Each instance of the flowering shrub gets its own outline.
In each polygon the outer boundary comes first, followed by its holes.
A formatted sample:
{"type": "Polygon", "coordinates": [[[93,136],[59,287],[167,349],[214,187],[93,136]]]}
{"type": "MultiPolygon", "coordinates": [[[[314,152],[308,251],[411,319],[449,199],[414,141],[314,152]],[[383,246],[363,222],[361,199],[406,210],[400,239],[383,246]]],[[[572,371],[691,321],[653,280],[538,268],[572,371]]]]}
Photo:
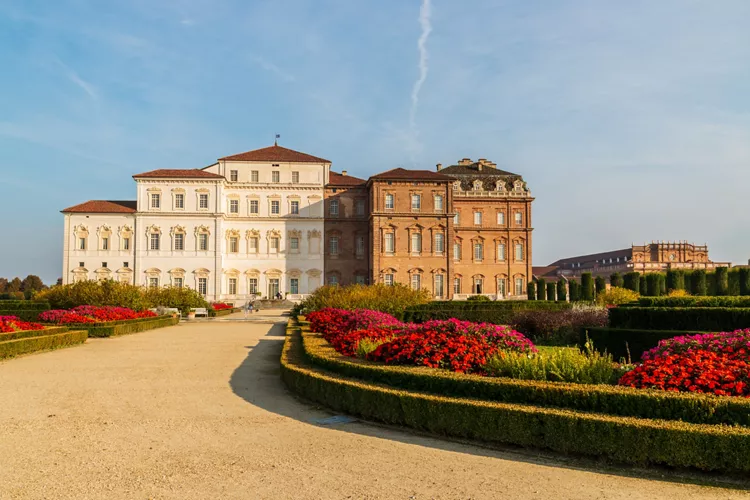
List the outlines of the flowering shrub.
{"type": "Polygon", "coordinates": [[[537,352],[531,341],[510,327],[488,323],[476,323],[454,319],[446,320],[434,320],[419,324],[407,324],[400,328],[396,327],[391,330],[396,334],[413,333],[421,333],[429,331],[454,334],[470,337],[479,337],[498,349],[524,353],[537,352]]]}
{"type": "Polygon", "coordinates": [[[637,292],[621,287],[609,287],[611,288],[596,295],[596,304],[602,306],[618,305],[637,301],[640,296],[637,292]]]}
{"type": "Polygon", "coordinates": [[[355,330],[345,334],[333,338],[330,342],[336,351],[346,356],[353,357],[357,356],[358,354],[361,341],[365,340],[382,343],[393,338],[395,334],[391,331],[386,329],[363,329],[361,330],[355,330]]]}
{"type": "Polygon", "coordinates": [[[750,329],[725,332],[679,336],[659,341],[657,346],[643,353],[642,359],[646,360],[658,357],[684,353],[695,350],[711,351],[725,355],[732,359],[748,360],[750,351],[750,329]]]}
{"type": "Polygon", "coordinates": [[[709,393],[719,395],[750,396],[750,366],[745,359],[737,359],[724,353],[697,349],[675,354],[658,356],[647,360],[622,376],[618,385],[640,388],[652,388],[670,391],[709,393]]]}
{"type": "Polygon", "coordinates": [[[19,331],[37,330],[41,330],[45,327],[38,323],[28,322],[20,320],[17,316],[0,316],[0,333],[11,333],[19,331]]]}
{"type": "Polygon", "coordinates": [[[154,317],[157,315],[149,310],[139,311],[134,311],[131,309],[122,307],[108,306],[101,307],[88,305],[82,305],[69,310],[51,310],[40,313],[39,320],[45,322],[63,324],[89,323],[118,321],[154,317]]]}
{"type": "Polygon", "coordinates": [[[231,304],[221,303],[215,303],[211,304],[211,306],[214,310],[218,311],[220,310],[233,309],[233,307],[231,304]]]}
{"type": "Polygon", "coordinates": [[[426,289],[414,290],[403,284],[395,284],[391,286],[380,284],[368,285],[324,286],[319,288],[295,308],[295,312],[307,315],[312,311],[316,311],[331,307],[349,310],[365,309],[394,314],[402,312],[407,307],[430,303],[431,298],[429,293],[426,289]]]}
{"type": "Polygon", "coordinates": [[[310,322],[312,331],[320,333],[330,342],[335,337],[357,330],[365,330],[380,327],[392,327],[401,326],[402,324],[398,319],[393,316],[388,314],[370,310],[358,310],[350,311],[342,309],[329,308],[326,308],[307,314],[306,319],[310,322]]]}

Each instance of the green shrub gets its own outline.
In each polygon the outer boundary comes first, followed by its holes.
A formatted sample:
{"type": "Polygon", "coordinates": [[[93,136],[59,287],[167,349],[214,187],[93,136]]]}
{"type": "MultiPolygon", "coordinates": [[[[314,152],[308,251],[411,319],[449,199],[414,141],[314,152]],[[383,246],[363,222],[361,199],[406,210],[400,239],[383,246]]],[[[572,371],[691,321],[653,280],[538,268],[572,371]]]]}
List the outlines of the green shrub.
{"type": "Polygon", "coordinates": [[[742,296],[750,296],[750,268],[740,268],[738,272],[739,276],[739,294],[742,296]]]}
{"type": "Polygon", "coordinates": [[[545,279],[541,278],[537,280],[537,300],[546,300],[547,296],[547,291],[545,279]]]}
{"type": "Polygon", "coordinates": [[[150,304],[144,299],[144,288],[111,280],[102,282],[89,280],[66,285],[56,286],[35,294],[34,301],[47,301],[53,309],[69,309],[80,305],[113,306],[127,307],[136,310],[147,309],[150,304]]]}
{"type": "Polygon", "coordinates": [[[636,329],[598,327],[585,330],[579,339],[579,346],[584,346],[588,337],[599,352],[606,352],[612,355],[615,360],[624,360],[628,362],[639,362],[643,353],[656,346],[659,341],[677,336],[701,333],[693,330],[689,331],[636,329]]]}
{"type": "Polygon", "coordinates": [[[661,295],[660,280],[660,274],[654,273],[650,273],[645,275],[646,279],[647,289],[646,295],[653,297],[657,297],[661,295]]]}
{"type": "Polygon", "coordinates": [[[23,338],[51,335],[68,332],[69,328],[65,326],[60,326],[56,327],[47,327],[42,330],[27,330],[4,333],[0,333],[0,342],[5,341],[23,338]]]}
{"type": "Polygon", "coordinates": [[[597,276],[595,279],[595,290],[597,295],[606,291],[606,282],[605,278],[601,276],[597,276]]]}
{"type": "Polygon", "coordinates": [[[708,307],[692,308],[670,307],[616,307],[609,310],[609,323],[611,327],[650,330],[692,330],[712,332],[731,331],[737,329],[750,328],[750,308],[708,307]]]}
{"type": "Polygon", "coordinates": [[[580,283],[573,279],[569,280],[569,302],[575,302],[581,300],[581,294],[580,283]]]}
{"type": "Polygon", "coordinates": [[[5,292],[0,295],[0,301],[4,301],[8,300],[13,301],[21,301],[26,298],[24,292],[16,291],[12,292],[5,292]]]}
{"type": "Polygon", "coordinates": [[[734,268],[729,270],[728,275],[728,291],[727,295],[734,296],[740,296],[740,269],[734,268]]]}
{"type": "Polygon", "coordinates": [[[691,279],[690,277],[692,287],[691,291],[692,295],[703,296],[707,295],[706,273],[705,270],[694,270],[691,274],[691,279]]]}
{"type": "Polygon", "coordinates": [[[728,296],[721,297],[695,296],[672,296],[670,297],[642,297],[638,299],[638,305],[645,307],[707,307],[750,308],[750,297],[728,296]]]}
{"type": "Polygon", "coordinates": [[[301,304],[300,313],[305,313],[329,307],[351,310],[356,309],[369,309],[383,312],[398,316],[406,307],[429,303],[431,299],[430,293],[424,289],[416,291],[402,284],[396,284],[389,286],[381,284],[373,285],[325,286],[319,288],[301,304]]]}
{"type": "Polygon", "coordinates": [[[527,296],[528,300],[536,300],[536,286],[535,282],[531,281],[527,284],[527,296]]]}
{"type": "Polygon", "coordinates": [[[484,295],[472,295],[467,298],[467,300],[472,301],[487,302],[492,300],[488,297],[484,295]]]}
{"type": "Polygon", "coordinates": [[[717,267],[715,270],[716,296],[724,296],[728,295],[729,290],[728,269],[727,267],[717,267]]]}
{"type": "Polygon", "coordinates": [[[165,307],[166,308],[178,308],[182,314],[186,315],[192,308],[210,308],[209,304],[199,292],[193,289],[185,287],[163,287],[159,288],[142,288],[144,298],[149,308],[165,307]]]}
{"type": "Polygon", "coordinates": [[[513,329],[522,333],[529,338],[536,344],[567,346],[577,344],[580,332],[589,327],[606,326],[607,322],[607,310],[602,308],[586,306],[560,310],[535,310],[517,311],[513,316],[509,324],[513,329]]]}
{"type": "Polygon", "coordinates": [[[556,299],[556,283],[552,282],[546,284],[547,290],[546,296],[548,301],[555,301],[556,299]]]}
{"type": "Polygon", "coordinates": [[[639,285],[640,287],[640,295],[644,296],[648,295],[648,292],[646,275],[642,275],[640,279],[639,285]]]}
{"type": "Polygon", "coordinates": [[[560,278],[556,284],[556,289],[557,301],[563,302],[567,301],[567,284],[565,278],[560,278]]]}
{"type": "Polygon", "coordinates": [[[163,316],[161,317],[155,317],[111,322],[72,324],[67,326],[72,329],[87,329],[89,337],[109,337],[141,332],[153,329],[175,325],[179,323],[179,317],[163,316]]]}
{"type": "Polygon", "coordinates": [[[601,306],[614,305],[619,305],[629,303],[638,300],[639,294],[628,289],[616,287],[612,287],[604,293],[597,295],[596,300],[597,305],[601,306]]]}
{"type": "Polygon", "coordinates": [[[580,300],[591,302],[595,300],[595,294],[593,278],[591,273],[587,272],[581,274],[581,291],[580,300]]]}
{"type": "Polygon", "coordinates": [[[38,351],[70,346],[84,343],[87,338],[87,331],[76,330],[74,331],[67,331],[60,333],[17,338],[13,340],[0,341],[0,359],[8,358],[23,354],[26,354],[38,351]]]}
{"type": "Polygon", "coordinates": [[[42,312],[50,309],[50,304],[42,301],[25,301],[8,300],[6,301],[0,301],[0,315],[6,315],[6,311],[17,311],[28,310],[42,312]]]}
{"type": "Polygon", "coordinates": [[[629,289],[638,293],[640,293],[640,273],[636,272],[629,272],[624,275],[623,280],[623,287],[629,289]]]}
{"type": "Polygon", "coordinates": [[[435,302],[419,306],[413,306],[404,310],[401,315],[401,319],[406,322],[422,323],[429,320],[454,318],[467,321],[492,323],[497,324],[509,324],[517,312],[526,310],[547,311],[558,311],[572,308],[570,303],[542,301],[511,300],[484,302],[455,301],[435,302]]]}
{"type": "MultiPolygon", "coordinates": [[[[545,448],[560,452],[598,456],[621,462],[644,464],[649,463],[727,471],[750,470],[747,457],[750,452],[750,430],[739,427],[711,426],[661,420],[638,419],[534,406],[482,401],[400,390],[391,387],[349,379],[305,364],[303,347],[298,329],[289,329],[282,351],[281,362],[282,379],[289,388],[311,400],[342,412],[395,425],[404,425],[423,431],[462,438],[545,448]]],[[[402,371],[401,381],[414,381],[412,368],[402,371]]],[[[513,387],[525,382],[534,388],[538,384],[555,384],[548,382],[514,381],[513,387]]],[[[476,376],[469,385],[482,385],[476,376]]],[[[585,393],[595,386],[580,385],[585,393]]],[[[641,391],[646,399],[655,391],[641,391]]],[[[588,400],[579,393],[574,400],[588,400]]],[[[567,393],[570,384],[558,384],[567,388],[562,393],[567,393]]],[[[635,409],[631,402],[627,407],[635,409]]]]}
{"type": "Polygon", "coordinates": [[[617,272],[616,272],[610,275],[610,284],[612,287],[616,287],[621,288],[624,286],[624,282],[623,278],[621,274],[617,272]]]}

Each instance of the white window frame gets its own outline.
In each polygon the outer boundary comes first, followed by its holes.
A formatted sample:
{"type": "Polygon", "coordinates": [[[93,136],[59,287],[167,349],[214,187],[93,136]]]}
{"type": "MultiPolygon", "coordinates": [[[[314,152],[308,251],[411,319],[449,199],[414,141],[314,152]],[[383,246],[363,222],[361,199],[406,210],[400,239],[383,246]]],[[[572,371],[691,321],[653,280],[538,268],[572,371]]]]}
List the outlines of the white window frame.
{"type": "Polygon", "coordinates": [[[384,208],[387,210],[393,210],[395,207],[395,198],[394,194],[388,193],[385,195],[384,208]]]}
{"type": "Polygon", "coordinates": [[[230,199],[229,202],[229,213],[232,214],[239,214],[239,199],[230,199]]]}
{"type": "Polygon", "coordinates": [[[290,250],[294,252],[298,252],[299,250],[299,238],[297,237],[291,237],[289,241],[290,241],[290,250]]]}
{"type": "Polygon", "coordinates": [[[204,296],[208,295],[207,294],[208,288],[208,278],[206,277],[199,277],[197,281],[197,287],[198,293],[204,296]]]}
{"type": "Polygon", "coordinates": [[[500,261],[506,261],[506,244],[504,243],[499,243],[497,246],[497,260],[500,261]]]}
{"type": "Polygon", "coordinates": [[[524,246],[522,242],[519,242],[514,244],[514,253],[515,259],[516,261],[521,262],[525,260],[524,257],[524,246]]]}
{"type": "Polygon", "coordinates": [[[233,182],[237,182],[238,180],[238,170],[230,170],[230,181],[233,182]]]}
{"type": "Polygon", "coordinates": [[[231,277],[230,276],[227,283],[228,287],[228,294],[231,295],[237,295],[237,278],[231,277]]]}
{"type": "Polygon", "coordinates": [[[395,235],[392,231],[384,234],[384,250],[386,254],[395,254],[395,235]]]}
{"type": "Polygon", "coordinates": [[[290,213],[293,215],[299,215],[299,210],[300,204],[299,200],[290,200],[290,213]]]}
{"type": "Polygon", "coordinates": [[[171,285],[175,288],[183,288],[184,286],[184,278],[180,277],[175,277],[172,279],[173,285],[171,285]]]}
{"type": "Polygon", "coordinates": [[[157,233],[151,233],[149,236],[149,249],[153,251],[157,251],[160,250],[160,235],[157,233]]]}
{"type": "Polygon", "coordinates": [[[253,182],[255,183],[259,182],[259,172],[258,170],[255,170],[251,171],[251,182],[253,182]]]}
{"type": "Polygon", "coordinates": [[[515,223],[518,227],[519,226],[523,225],[523,214],[520,212],[515,212],[515,216],[514,214],[515,219],[515,223]]]}
{"type": "Polygon", "coordinates": [[[505,225],[505,214],[503,211],[499,211],[498,213],[497,211],[497,224],[503,226],[505,225]]]}
{"type": "Polygon", "coordinates": [[[482,242],[474,242],[473,247],[473,251],[474,261],[478,262],[482,262],[484,259],[483,260],[484,254],[484,247],[482,242]]]}
{"type": "Polygon", "coordinates": [[[230,236],[229,239],[229,250],[228,248],[229,253],[239,253],[239,237],[237,236],[230,236]]]}
{"type": "Polygon", "coordinates": [[[482,221],[483,215],[481,211],[474,211],[473,214],[474,225],[476,226],[480,226],[482,225],[482,221]]]}
{"type": "Polygon", "coordinates": [[[272,171],[272,183],[280,183],[280,172],[278,171],[272,171]]]}
{"type": "Polygon", "coordinates": [[[299,294],[299,278],[290,278],[290,293],[293,294],[299,294]]]}
{"type": "Polygon", "coordinates": [[[155,210],[157,210],[161,208],[161,194],[159,193],[150,193],[150,209],[155,210]]]}
{"type": "Polygon", "coordinates": [[[270,200],[270,206],[271,210],[270,211],[271,215],[279,215],[280,213],[280,200],[270,200]]]}
{"type": "Polygon", "coordinates": [[[252,215],[258,215],[259,213],[259,200],[257,199],[253,199],[249,200],[249,213],[252,215]]]}
{"type": "Polygon", "coordinates": [[[435,251],[436,255],[443,255],[445,251],[445,237],[443,233],[436,233],[434,237],[435,251]]]}
{"type": "Polygon", "coordinates": [[[249,278],[248,281],[248,293],[253,294],[257,294],[258,292],[258,278],[249,278]]]}
{"type": "Polygon", "coordinates": [[[454,277],[453,284],[453,289],[454,295],[456,294],[460,294],[461,292],[461,278],[457,277],[454,277]]]}
{"type": "Polygon", "coordinates": [[[391,273],[388,273],[384,274],[384,284],[387,286],[393,286],[394,282],[394,275],[391,273]]]}
{"type": "Polygon", "coordinates": [[[443,274],[435,274],[435,293],[434,291],[436,297],[441,298],[445,296],[445,282],[443,274]]]}
{"type": "Polygon", "coordinates": [[[207,233],[199,233],[198,236],[198,251],[209,251],[210,244],[209,241],[209,234],[207,233]],[[203,245],[203,244],[205,241],[205,249],[203,245]]]}
{"type": "Polygon", "coordinates": [[[333,256],[335,256],[339,255],[339,237],[337,236],[330,236],[329,239],[329,254],[333,256]]]}
{"type": "Polygon", "coordinates": [[[299,184],[300,180],[300,175],[299,171],[292,171],[292,184],[299,184]]]}
{"type": "Polygon", "coordinates": [[[278,237],[271,237],[269,241],[269,253],[279,254],[280,250],[280,238],[278,237]]]}
{"type": "Polygon", "coordinates": [[[410,250],[412,255],[420,255],[422,251],[422,237],[421,233],[417,232],[413,232],[410,237],[410,250]]]}
{"type": "Polygon", "coordinates": [[[444,209],[443,196],[439,194],[434,196],[434,211],[437,212],[443,212],[444,209]]]}
{"type": "Polygon", "coordinates": [[[453,218],[454,226],[456,226],[460,225],[460,212],[456,212],[453,218]]]}
{"type": "Polygon", "coordinates": [[[357,199],[355,203],[356,208],[355,208],[357,217],[358,216],[364,216],[366,212],[366,205],[365,200],[361,199],[357,199]]]}
{"type": "Polygon", "coordinates": [[[209,208],[209,194],[207,193],[199,193],[198,196],[198,206],[199,210],[208,210],[209,208]]]}
{"type": "Polygon", "coordinates": [[[256,236],[249,238],[248,247],[248,253],[255,254],[259,253],[259,246],[260,238],[256,236]]]}
{"type": "Polygon", "coordinates": [[[339,200],[335,199],[331,199],[329,202],[329,215],[334,216],[338,216],[339,214],[339,200]]]}
{"type": "Polygon", "coordinates": [[[358,257],[363,257],[365,254],[365,237],[360,235],[361,236],[356,236],[355,245],[355,255],[358,257]]]}
{"type": "Polygon", "coordinates": [[[122,240],[122,249],[125,250],[130,250],[130,237],[123,237],[122,240]]]}
{"type": "Polygon", "coordinates": [[[421,194],[412,194],[411,197],[411,209],[413,212],[416,211],[421,211],[421,194]]]}
{"type": "Polygon", "coordinates": [[[410,285],[413,290],[420,290],[421,288],[421,274],[419,273],[413,273],[410,278],[410,285]]]}
{"type": "Polygon", "coordinates": [[[149,277],[149,288],[159,288],[159,278],[157,277],[149,277]]]}
{"type": "Polygon", "coordinates": [[[183,251],[184,249],[185,238],[183,233],[175,233],[174,236],[174,250],[177,251],[183,251]]]}
{"type": "Polygon", "coordinates": [[[523,278],[516,278],[515,281],[515,296],[519,296],[523,295],[524,291],[524,282],[523,278]]]}
{"type": "Polygon", "coordinates": [[[184,205],[185,197],[184,193],[175,193],[174,198],[175,209],[177,210],[181,210],[185,208],[185,203],[184,205]]]}

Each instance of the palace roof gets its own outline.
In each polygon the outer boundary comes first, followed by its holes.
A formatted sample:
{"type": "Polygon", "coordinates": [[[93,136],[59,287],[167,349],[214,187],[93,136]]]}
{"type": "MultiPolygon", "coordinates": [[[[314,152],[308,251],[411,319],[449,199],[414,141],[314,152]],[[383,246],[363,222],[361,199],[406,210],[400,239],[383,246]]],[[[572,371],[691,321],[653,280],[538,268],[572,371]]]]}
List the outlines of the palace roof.
{"type": "Polygon", "coordinates": [[[61,211],[63,213],[135,213],[137,209],[137,202],[133,200],[117,201],[107,200],[92,200],[67,208],[61,211]]]}
{"type": "Polygon", "coordinates": [[[339,186],[353,186],[364,185],[367,181],[363,179],[330,171],[329,176],[329,180],[328,185],[339,186]]]}
{"type": "Polygon", "coordinates": [[[276,145],[259,149],[220,158],[219,160],[226,161],[244,161],[275,162],[308,163],[332,163],[328,160],[324,159],[276,145]]]}
{"type": "Polygon", "coordinates": [[[408,180],[443,181],[452,181],[453,179],[446,175],[426,170],[409,170],[401,168],[396,168],[370,177],[370,179],[387,180],[408,180]]]}
{"type": "Polygon", "coordinates": [[[177,178],[182,179],[182,178],[215,179],[223,179],[224,176],[198,169],[159,169],[134,175],[133,178],[177,178]]]}

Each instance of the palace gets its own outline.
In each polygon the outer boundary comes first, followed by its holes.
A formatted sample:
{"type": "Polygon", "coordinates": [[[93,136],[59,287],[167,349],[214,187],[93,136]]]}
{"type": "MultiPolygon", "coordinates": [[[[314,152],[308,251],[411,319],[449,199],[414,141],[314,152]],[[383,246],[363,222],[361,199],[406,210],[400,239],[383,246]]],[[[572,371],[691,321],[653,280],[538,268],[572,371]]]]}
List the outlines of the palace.
{"type": "Polygon", "coordinates": [[[378,283],[404,283],[415,288],[427,288],[436,299],[463,299],[480,294],[495,298],[524,298],[531,273],[531,194],[521,176],[501,170],[489,161],[464,159],[445,169],[438,163],[436,171],[395,169],[363,179],[332,171],[330,161],[276,145],[226,157],[203,169],[161,169],[134,175],[137,194],[135,201],[89,201],[64,210],[63,283],[85,280],[114,280],[147,286],[190,286],[211,300],[243,302],[252,296],[274,296],[279,292],[297,301],[323,284],[378,283]]]}

